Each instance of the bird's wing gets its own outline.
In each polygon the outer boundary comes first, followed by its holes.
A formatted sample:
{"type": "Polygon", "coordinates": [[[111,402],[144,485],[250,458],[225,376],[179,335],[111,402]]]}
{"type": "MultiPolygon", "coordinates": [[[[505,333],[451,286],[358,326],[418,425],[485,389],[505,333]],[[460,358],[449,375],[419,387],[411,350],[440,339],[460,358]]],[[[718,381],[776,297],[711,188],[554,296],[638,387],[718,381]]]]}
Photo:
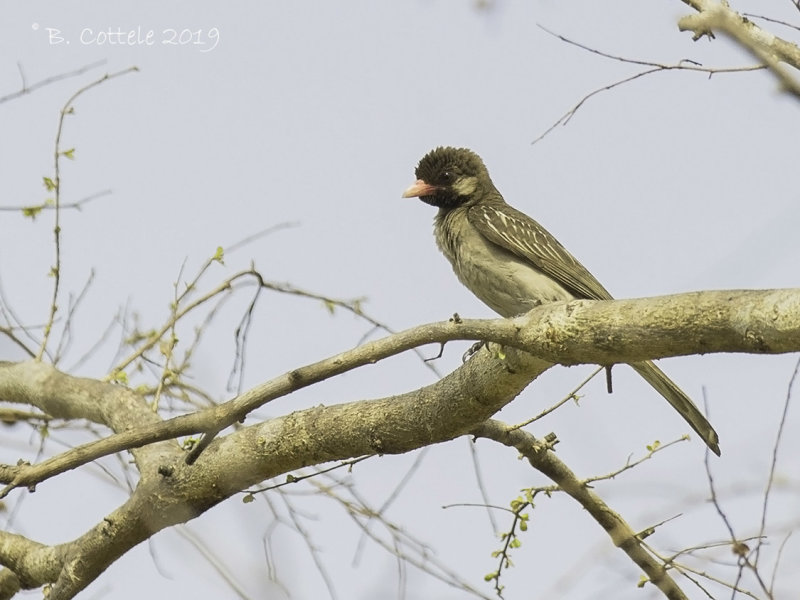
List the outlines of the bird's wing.
{"type": "Polygon", "coordinates": [[[523,213],[504,203],[495,205],[478,204],[470,208],[467,215],[470,223],[485,237],[493,243],[528,261],[536,268],[555,280],[578,298],[605,300],[613,298],[610,294],[595,277],[562,246],[554,237],[535,221],[523,213]]]}

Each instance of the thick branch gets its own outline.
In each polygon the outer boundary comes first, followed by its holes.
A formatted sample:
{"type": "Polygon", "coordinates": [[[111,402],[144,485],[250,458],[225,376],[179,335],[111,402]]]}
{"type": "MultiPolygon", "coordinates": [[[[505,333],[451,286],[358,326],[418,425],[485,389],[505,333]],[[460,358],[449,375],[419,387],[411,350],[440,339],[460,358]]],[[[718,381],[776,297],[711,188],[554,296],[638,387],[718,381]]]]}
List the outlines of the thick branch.
{"type": "MultiPolygon", "coordinates": [[[[145,460],[136,460],[142,476],[132,498],[79,539],[51,548],[26,541],[24,561],[16,544],[0,545],[0,563],[13,569],[16,581],[27,588],[52,581],[51,599],[70,599],[126,551],[163,528],[188,520],[250,485],[307,465],[371,454],[400,453],[450,439],[471,431],[510,401],[553,362],[591,362],[607,364],[699,352],[786,352],[800,350],[800,290],[753,292],[704,292],[652,299],[600,302],[580,301],[542,306],[514,320],[438,322],[403,332],[286,373],[221,406],[161,422],[141,398],[121,386],[68,376],[42,363],[0,363],[0,399],[33,405],[58,418],[90,418],[121,432],[36,465],[0,469],[11,487],[34,484],[65,468],[63,464],[53,468],[49,461],[68,460],[69,468],[125,448],[148,445],[145,460]],[[238,430],[213,442],[195,465],[186,465],[175,443],[150,445],[192,425],[200,429],[248,412],[270,400],[335,375],[422,344],[456,339],[488,339],[531,352],[484,350],[438,383],[400,396],[304,410],[238,430]]],[[[604,526],[621,548],[634,542],[628,528],[609,522],[604,526]]],[[[658,576],[640,557],[636,560],[660,588],[658,576]]],[[[556,476],[552,463],[544,472],[556,476]]],[[[575,488],[576,499],[588,491],[575,488]]]]}
{"type": "Polygon", "coordinates": [[[800,84],[780,63],[792,65],[796,69],[800,69],[800,48],[795,44],[786,41],[761,28],[729,7],[727,2],[716,0],[681,0],[686,4],[697,10],[697,14],[687,15],[679,20],[678,25],[680,31],[690,31],[694,33],[693,39],[697,40],[704,36],[713,37],[713,31],[722,32],[735,41],[759,60],[765,63],[781,82],[784,88],[800,98],[800,84]]]}
{"type": "Polygon", "coordinates": [[[493,341],[524,349],[544,359],[561,364],[591,363],[605,365],[685,355],[725,352],[775,354],[800,351],[800,289],[749,291],[738,290],[697,292],[650,298],[601,302],[595,301],[575,301],[563,304],[543,306],[511,321],[519,330],[519,335],[508,340],[495,336],[493,341]]]}
{"type": "MultiPolygon", "coordinates": [[[[79,539],[55,547],[61,568],[48,597],[55,600],[71,598],[129,549],[166,527],[187,521],[252,484],[304,466],[367,454],[400,453],[463,435],[515,398],[530,382],[551,365],[524,353],[511,350],[500,359],[494,352],[483,351],[458,370],[431,386],[395,397],[308,409],[239,430],[215,441],[194,465],[186,465],[181,454],[165,455],[161,464],[149,466],[159,474],[142,480],[130,500],[79,539]]],[[[52,581],[52,564],[47,572],[31,568],[41,563],[30,560],[23,563],[0,551],[0,564],[13,565],[21,580],[38,584],[52,581]]],[[[52,554],[54,548],[44,547],[52,554]]],[[[45,551],[33,549],[34,554],[45,551]]]]}
{"type": "Polygon", "coordinates": [[[687,600],[686,596],[666,571],[661,563],[646,550],[637,534],[621,516],[613,510],[583,481],[544,444],[538,441],[529,433],[520,429],[511,429],[499,421],[488,420],[472,432],[475,436],[490,439],[516,449],[526,458],[533,467],[547,476],[579,503],[606,532],[614,544],[626,553],[644,572],[650,581],[670,600],[687,600]]]}
{"type": "MultiPolygon", "coordinates": [[[[18,480],[18,486],[32,486],[53,475],[78,467],[104,456],[132,448],[139,471],[145,476],[148,470],[144,468],[148,456],[159,457],[162,453],[178,451],[175,443],[154,445],[177,436],[159,437],[153,435],[153,430],[164,426],[164,421],[147,406],[144,399],[126,387],[102,382],[93,379],[71,376],[61,372],[50,365],[32,360],[21,363],[0,362],[0,400],[34,406],[46,413],[48,417],[71,420],[84,419],[107,426],[113,431],[125,432],[120,437],[133,437],[142,443],[120,446],[115,443],[114,436],[79,446],[35,465],[0,465],[0,482],[9,483],[18,480]]],[[[9,487],[0,494],[4,496],[13,488],[9,487]]]]}
{"type": "Polygon", "coordinates": [[[462,320],[429,324],[401,332],[289,372],[252,389],[225,404],[161,422],[136,395],[120,386],[67,376],[46,365],[0,363],[0,399],[31,404],[58,418],[86,418],[105,423],[121,433],[87,444],[33,466],[0,466],[0,482],[10,483],[4,493],[15,487],[33,485],[44,479],[115,452],[231,425],[271,400],[339,374],[425,344],[455,340],[487,340],[522,349],[552,363],[569,364],[588,363],[608,365],[672,356],[721,352],[781,353],[800,351],[800,290],[790,290],[700,292],[653,298],[612,301],[578,301],[543,305],[516,319],[462,320]],[[130,428],[146,415],[145,425],[130,428]],[[126,400],[121,406],[117,401],[118,397],[126,400]],[[126,413],[125,406],[137,414],[126,413]]]}

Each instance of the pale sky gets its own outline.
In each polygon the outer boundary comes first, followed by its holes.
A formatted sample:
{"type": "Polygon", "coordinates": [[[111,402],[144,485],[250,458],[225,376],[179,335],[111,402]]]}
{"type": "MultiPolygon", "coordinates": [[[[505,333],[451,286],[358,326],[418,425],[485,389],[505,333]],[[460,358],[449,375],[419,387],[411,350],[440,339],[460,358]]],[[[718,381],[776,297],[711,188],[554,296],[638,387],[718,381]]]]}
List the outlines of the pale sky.
{"type": "MultiPolygon", "coordinates": [[[[644,70],[565,44],[538,26],[610,54],[670,64],[686,59],[717,67],[748,66],[753,60],[725,39],[694,41],[675,24],[689,10],[682,2],[498,1],[483,9],[476,2],[416,1],[402,3],[152,2],[4,3],[0,34],[0,98],[35,82],[104,60],[101,66],[0,105],[0,206],[31,205],[47,197],[41,177],[51,175],[58,111],[75,91],[109,73],[139,68],[83,94],[65,125],[63,147],[75,147],[75,160],[62,163],[62,201],[69,202],[109,189],[112,193],[62,216],[63,304],[80,291],[92,268],[96,275],[74,325],[72,346],[61,367],[69,368],[93,345],[124,306],[148,329],[166,318],[176,279],[188,280],[214,251],[281,222],[294,224],[232,252],[206,275],[207,288],[253,261],[266,278],[337,298],[365,298],[364,310],[397,330],[459,315],[490,318],[493,314],[460,285],[432,239],[433,208],[401,196],[420,157],[437,145],[468,146],[481,155],[505,200],[539,220],[618,297],[652,296],[693,290],[797,287],[797,101],[783,95],[767,73],[705,74],[675,71],[651,75],[589,99],[568,124],[531,143],[589,92],[644,70]]],[[[755,534],[775,431],[796,356],[715,356],[662,360],[663,368],[700,404],[705,394],[724,455],[711,463],[739,536],[755,534]]],[[[536,597],[641,597],[637,572],[573,501],[560,497],[540,502],[504,581],[507,600],[536,597]]],[[[482,576],[497,567],[490,553],[500,546],[483,509],[443,505],[481,502],[466,438],[431,448],[387,515],[436,551],[436,557],[488,596],[493,592],[482,576]]],[[[538,436],[557,431],[559,456],[582,476],[609,472],[646,452],[644,445],[678,438],[689,430],[660,397],[624,367],[617,367],[611,397],[600,380],[590,383],[580,404],[569,404],[530,431],[538,436]]],[[[728,536],[707,498],[702,443],[695,437],[613,482],[598,485],[597,491],[638,530],[683,512],[652,539],[664,551],[728,536]]],[[[234,497],[187,526],[214,551],[249,598],[289,598],[269,577],[263,540],[270,530],[277,576],[295,600],[325,597],[328,593],[301,537],[274,520],[264,500],[245,505],[234,497]]],[[[271,294],[261,300],[251,332],[244,387],[354,346],[371,327],[340,311],[332,317],[321,303],[271,294]]],[[[175,531],[165,531],[119,560],[80,597],[89,598],[236,597],[218,573],[175,531]]],[[[339,505],[301,495],[294,498],[341,598],[400,597],[397,566],[391,555],[369,542],[359,553],[359,532],[339,505]]],[[[124,492],[95,466],[43,483],[36,494],[12,493],[13,530],[45,543],[63,542],[83,532],[122,501],[124,492]]],[[[26,324],[43,324],[51,298],[52,212],[31,221],[13,212],[0,212],[0,279],[5,298],[26,324]]],[[[303,408],[405,392],[434,381],[432,373],[410,354],[344,376],[274,403],[258,413],[263,418],[303,408]]],[[[222,401],[233,356],[233,331],[250,297],[246,292],[224,308],[195,357],[194,379],[222,401]]],[[[493,505],[507,506],[523,487],[547,483],[506,449],[482,440],[475,446],[493,505]]],[[[570,392],[593,368],[551,369],[497,417],[510,422],[523,421],[570,392]]],[[[391,494],[418,455],[375,458],[355,467],[351,480],[376,508],[391,494]]],[[[40,438],[17,426],[0,443],[0,461],[35,460],[40,438]]],[[[408,567],[406,598],[461,598],[466,596],[408,567]]],[[[789,540],[777,589],[799,589],[800,542],[789,540]]],[[[113,363],[120,334],[119,330],[77,373],[100,378],[113,363]]],[[[798,524],[798,494],[784,487],[774,498],[774,525],[798,524]]],[[[782,481],[800,481],[797,436],[787,435],[778,470],[782,481]]],[[[798,20],[791,3],[748,3],[772,17],[798,20]]],[[[457,367],[467,344],[450,344],[436,366],[444,373],[457,367]]],[[[55,432],[45,446],[46,455],[62,450],[59,440],[86,441],[86,436],[55,432]]],[[[0,337],[0,361],[23,358],[7,340],[0,337]]],[[[773,565],[780,535],[766,550],[773,565]]],[[[510,523],[506,513],[495,512],[501,530],[510,523]]],[[[276,509],[286,516],[282,498],[271,496],[276,509]]],[[[795,410],[786,432],[798,430],[795,410]]],[[[727,549],[714,556],[731,562],[727,549]]]]}

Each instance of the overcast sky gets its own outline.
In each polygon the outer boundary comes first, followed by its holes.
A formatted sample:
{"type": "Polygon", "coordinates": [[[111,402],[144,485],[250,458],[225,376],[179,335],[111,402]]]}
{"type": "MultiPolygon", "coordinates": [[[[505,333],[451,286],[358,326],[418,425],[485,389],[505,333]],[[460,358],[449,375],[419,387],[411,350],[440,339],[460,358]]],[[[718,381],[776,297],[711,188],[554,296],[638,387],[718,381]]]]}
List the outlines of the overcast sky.
{"type": "MultiPolygon", "coordinates": [[[[437,145],[469,146],[482,156],[505,199],[541,222],[618,297],[640,297],[706,289],[797,287],[798,225],[797,161],[798,107],[767,73],[707,74],[673,71],[651,75],[589,99],[569,123],[531,144],[587,93],[643,70],[566,44],[543,29],[622,57],[673,64],[685,59],[720,67],[750,65],[752,60],[726,39],[694,41],[675,24],[689,10],[681,1],[488,2],[360,2],[156,2],[120,3],[4,2],[0,30],[0,98],[27,85],[101,61],[86,72],[0,105],[0,206],[34,205],[47,197],[41,177],[51,175],[59,110],[75,91],[109,73],[139,68],[84,93],[64,125],[63,148],[75,147],[75,159],[62,164],[62,201],[71,202],[105,190],[112,192],[62,217],[63,291],[77,294],[93,269],[95,277],[76,320],[73,344],[62,366],[68,368],[93,345],[124,306],[148,329],[165,320],[177,277],[187,281],[214,251],[276,224],[292,224],[235,251],[206,275],[207,289],[253,261],[266,278],[337,298],[365,298],[365,311],[396,329],[461,316],[494,316],[459,284],[432,239],[433,208],[401,196],[421,155],[437,145]]],[[[719,356],[664,360],[662,366],[699,403],[706,397],[724,454],[711,462],[722,490],[740,490],[727,507],[743,536],[755,534],[774,433],[796,357],[719,356]]],[[[637,572],[568,498],[541,501],[506,581],[506,598],[637,596],[637,572]],[[578,571],[583,577],[562,589],[559,578],[578,571]]],[[[489,553],[500,547],[483,509],[440,507],[480,501],[466,439],[432,448],[388,515],[437,551],[437,558],[489,595],[482,575],[497,568],[489,553]]],[[[678,438],[688,429],[667,404],[626,368],[615,368],[615,394],[608,396],[600,379],[590,384],[580,405],[570,404],[531,431],[536,435],[558,432],[560,456],[582,476],[608,472],[645,452],[645,444],[678,438]]],[[[653,544],[666,551],[728,535],[708,504],[701,442],[694,438],[598,491],[638,529],[684,512],[653,544]]],[[[340,311],[332,317],[321,303],[272,294],[258,306],[251,335],[244,387],[353,346],[371,327],[340,311]]],[[[179,534],[167,531],[124,557],[84,593],[84,597],[234,597],[229,586],[179,534]]],[[[14,530],[46,543],[71,540],[120,503],[125,493],[96,467],[43,484],[35,495],[11,497],[14,530]]],[[[25,324],[44,323],[51,296],[52,212],[33,220],[4,211],[0,215],[0,279],[5,298],[25,324]]],[[[341,598],[390,597],[397,589],[397,570],[391,556],[372,544],[358,555],[359,533],[340,507],[300,497],[295,502],[320,519],[307,521],[341,598]]],[[[287,598],[269,581],[262,540],[274,522],[265,501],[244,505],[235,498],[187,526],[214,550],[251,598],[287,598]]],[[[316,404],[330,404],[403,392],[432,382],[435,376],[411,354],[353,373],[270,405],[261,418],[316,404]]],[[[222,400],[233,359],[233,331],[249,298],[243,295],[226,306],[194,360],[196,381],[222,400]]],[[[278,575],[295,600],[324,597],[327,592],[300,537],[280,524],[271,538],[278,575]]],[[[510,452],[484,441],[476,445],[492,503],[504,506],[524,487],[544,483],[510,452]]],[[[568,393],[593,369],[589,366],[549,371],[498,417],[511,422],[522,421],[568,393]]],[[[356,467],[351,479],[377,507],[391,494],[417,455],[374,459],[356,467]]],[[[39,439],[18,427],[0,448],[2,462],[35,457],[39,439]]],[[[407,598],[462,598],[459,593],[410,569],[407,598]]],[[[78,373],[99,378],[113,364],[120,331],[78,373]]],[[[775,524],[798,523],[797,495],[785,490],[775,499],[775,524]]],[[[799,20],[792,3],[751,2],[775,18],[799,20]]],[[[436,366],[444,373],[456,367],[467,345],[450,344],[436,366]]],[[[800,481],[798,462],[779,464],[782,481],[800,481]]],[[[800,562],[800,542],[789,540],[783,565],[800,562]]],[[[8,341],[0,337],[0,360],[24,358],[8,341]]],[[[800,581],[785,565],[777,580],[788,591],[800,581]]],[[[789,436],[783,457],[797,456],[797,436],[789,436]]],[[[59,451],[57,435],[45,452],[59,451]]]]}

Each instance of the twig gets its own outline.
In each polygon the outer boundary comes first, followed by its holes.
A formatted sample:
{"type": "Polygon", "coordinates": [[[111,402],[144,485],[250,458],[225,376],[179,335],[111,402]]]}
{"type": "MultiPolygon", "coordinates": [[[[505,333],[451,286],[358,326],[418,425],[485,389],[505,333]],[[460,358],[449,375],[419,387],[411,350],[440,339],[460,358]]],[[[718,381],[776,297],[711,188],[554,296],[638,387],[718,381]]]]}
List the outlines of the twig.
{"type": "MultiPolygon", "coordinates": [[[[731,587],[739,591],[739,585],[745,568],[749,568],[764,591],[767,589],[756,567],[748,558],[749,547],[738,538],[735,533],[732,525],[720,502],[715,487],[714,480],[711,470],[709,460],[709,451],[706,447],[704,462],[708,482],[711,495],[711,499],[716,511],[729,533],[731,549],[737,557],[738,568],[736,581],[731,587]]],[[[706,407],[707,413],[707,399],[705,385],[702,389],[703,395],[703,402],[706,407]]]]}
{"type": "Polygon", "coordinates": [[[28,347],[22,340],[15,335],[13,328],[9,327],[0,327],[0,334],[3,334],[9,338],[13,342],[26,354],[31,358],[35,358],[35,352],[28,347]]]}
{"type": "Polygon", "coordinates": [[[772,575],[770,580],[769,591],[771,595],[773,593],[781,559],[783,555],[784,550],[793,532],[789,531],[784,538],[779,546],[772,575]]]}
{"type": "Polygon", "coordinates": [[[301,523],[297,512],[285,496],[281,496],[286,505],[287,511],[295,529],[301,536],[305,542],[311,557],[325,585],[332,600],[336,600],[337,596],[333,580],[327,570],[320,556],[319,550],[313,543],[311,534],[301,523]]]}
{"type": "MultiPolygon", "coordinates": [[[[764,494],[762,509],[759,537],[764,536],[766,529],[766,523],[768,506],[770,495],[774,482],[779,450],[788,415],[788,411],[791,401],[793,388],[800,371],[800,359],[798,359],[788,385],[781,415],[773,447],[772,458],[767,485],[764,494]]],[[[754,567],[758,566],[762,544],[759,540],[755,550],[753,562],[754,567]]],[[[769,591],[771,593],[771,587],[769,591]]]]}
{"type": "Polygon", "coordinates": [[[95,272],[92,268],[86,282],[74,302],[71,296],[67,314],[57,348],[54,354],[53,363],[55,366],[59,363],[63,355],[70,347],[72,338],[71,331],[71,327],[74,316],[77,309],[80,305],[94,280],[95,272]]]}
{"type": "Polygon", "coordinates": [[[655,454],[679,443],[684,442],[689,440],[688,436],[684,436],[664,444],[656,444],[652,446],[648,446],[648,453],[644,455],[639,459],[633,462],[628,461],[625,465],[609,473],[602,475],[590,477],[583,481],[588,484],[595,483],[599,481],[610,480],[614,479],[619,475],[638,466],[643,463],[653,458],[655,454]]]}
{"type": "Polygon", "coordinates": [[[468,441],[473,467],[473,471],[478,490],[484,503],[487,507],[486,513],[488,518],[491,529],[493,534],[498,531],[498,525],[494,516],[494,512],[488,508],[490,504],[490,500],[479,461],[474,440],[470,439],[468,441]]]}
{"type": "Polygon", "coordinates": [[[79,357],[71,367],[66,371],[72,373],[77,372],[82,365],[97,351],[108,338],[110,336],[111,332],[117,325],[118,317],[113,317],[100,336],[89,348],[83,355],[79,357]]]}
{"type": "Polygon", "coordinates": [[[551,413],[570,400],[578,400],[577,393],[599,373],[606,368],[601,366],[597,368],[575,388],[557,403],[541,412],[537,415],[525,421],[512,426],[511,429],[519,429],[532,423],[542,418],[551,413]]]}
{"type": "Polygon", "coordinates": [[[260,274],[251,266],[253,273],[257,273],[257,277],[259,284],[248,306],[234,331],[235,347],[234,363],[229,376],[227,387],[229,391],[235,389],[237,394],[241,393],[244,385],[244,372],[246,360],[246,346],[254,312],[259,298],[264,287],[264,281],[260,274]],[[238,382],[234,389],[233,381],[237,374],[239,375],[238,382]]]}
{"type": "Polygon", "coordinates": [[[245,493],[254,494],[274,490],[285,486],[290,485],[340,469],[346,467],[350,469],[356,464],[370,458],[374,458],[374,455],[366,455],[349,460],[340,462],[330,467],[316,470],[312,473],[296,475],[293,474],[287,475],[285,481],[256,489],[252,490],[244,490],[245,493]]]}
{"type": "Polygon", "coordinates": [[[14,330],[20,330],[33,344],[38,345],[39,341],[32,335],[30,326],[25,326],[17,315],[6,297],[4,288],[0,278],[0,312],[10,327],[0,330],[4,333],[13,341],[31,358],[35,358],[36,354],[35,350],[14,334],[14,330]]]}
{"type": "Polygon", "coordinates": [[[46,78],[28,86],[24,72],[20,63],[18,63],[18,68],[22,82],[22,87],[19,91],[0,97],[0,103],[10,101],[30,93],[40,88],[62,80],[80,75],[90,70],[106,64],[107,60],[101,60],[84,66],[72,71],[46,78]]]}
{"type": "Polygon", "coordinates": [[[370,506],[368,502],[357,493],[355,489],[347,488],[355,502],[341,496],[332,488],[323,486],[318,480],[313,479],[309,482],[324,494],[340,503],[357,527],[361,528],[368,537],[391,554],[437,579],[449,585],[486,600],[491,600],[489,596],[473,587],[465,580],[438,560],[430,548],[404,531],[397,525],[389,521],[370,506]],[[371,521],[374,517],[378,519],[393,539],[391,544],[366,526],[364,520],[371,521]]]}
{"type": "Polygon", "coordinates": [[[52,184],[55,195],[55,220],[54,231],[55,253],[55,264],[50,271],[54,278],[53,292],[50,307],[50,313],[43,334],[42,342],[35,360],[41,360],[45,353],[57,310],[57,305],[61,274],[60,213],[61,183],[60,177],[61,141],[65,117],[74,112],[73,104],[76,99],[87,91],[112,79],[139,70],[135,66],[112,74],[108,74],[80,89],[71,96],[60,111],[54,151],[54,177],[52,184]]]}
{"type": "Polygon", "coordinates": [[[760,15],[749,13],[742,13],[743,16],[754,19],[758,19],[776,24],[785,26],[796,30],[800,30],[800,27],[791,23],[782,20],[776,19],[762,15],[760,15]]]}
{"type": "Polygon", "coordinates": [[[185,525],[180,525],[176,527],[177,533],[193,546],[200,555],[207,563],[230,588],[234,594],[243,600],[249,600],[252,598],[238,581],[237,578],[223,562],[220,556],[215,553],[212,548],[222,553],[222,549],[217,548],[215,544],[208,544],[192,531],[192,529],[185,525]]]}
{"type": "MultiPolygon", "coordinates": [[[[420,449],[411,466],[395,487],[389,496],[381,505],[377,511],[376,515],[383,515],[399,496],[402,489],[406,486],[421,465],[428,453],[430,446],[420,449]]],[[[364,530],[361,535],[355,552],[354,561],[357,561],[364,547],[364,545],[370,525],[369,520],[364,526],[364,530]]]]}
{"type": "Polygon", "coordinates": [[[580,479],[548,448],[546,443],[538,440],[531,434],[521,429],[512,430],[504,423],[490,418],[473,431],[473,435],[486,438],[516,449],[527,459],[531,466],[548,477],[583,507],[609,536],[615,545],[627,554],[630,559],[643,570],[650,582],[654,585],[668,598],[675,600],[686,600],[686,596],[665,568],[662,562],[657,560],[647,549],[637,534],[623,518],[609,507],[584,481],[580,479]]]}
{"type": "Polygon", "coordinates": [[[566,125],[577,112],[590,98],[650,74],[673,70],[682,70],[706,73],[710,76],[719,73],[747,72],[766,69],[766,64],[743,67],[713,68],[700,65],[691,61],[682,61],[676,64],[668,64],[631,59],[608,53],[592,48],[553,32],[538,24],[542,30],[564,42],[575,46],[596,55],[621,62],[650,68],[633,75],[599,88],[587,94],[576,104],[541,134],[533,140],[532,145],[537,143],[549,134],[559,125],[566,125]]]}
{"type": "MultiPolygon", "coordinates": [[[[21,211],[27,216],[35,217],[40,212],[44,210],[56,210],[56,205],[52,202],[46,201],[38,205],[18,206],[0,206],[0,211],[13,212],[21,211]]],[[[69,203],[60,203],[59,210],[74,209],[80,211],[84,205],[92,201],[111,194],[113,190],[107,189],[87,196],[77,201],[69,203]]]]}
{"type": "MultiPolygon", "coordinates": [[[[175,310],[165,324],[156,332],[149,336],[147,341],[137,350],[125,358],[114,367],[110,375],[105,378],[109,380],[114,379],[115,375],[120,372],[157,344],[166,332],[170,330],[177,321],[200,305],[222,293],[230,291],[237,280],[255,275],[252,270],[238,272],[213,289],[179,310],[175,310]]],[[[186,291],[178,297],[178,302],[187,295],[186,291]]]]}
{"type": "Polygon", "coordinates": [[[705,36],[713,38],[715,31],[724,33],[758,60],[764,63],[777,78],[785,91],[800,99],[800,83],[781,63],[792,65],[795,69],[800,68],[800,49],[796,44],[788,42],[764,30],[729,7],[728,3],[715,0],[681,0],[698,12],[681,17],[678,22],[679,31],[692,31],[694,42],[705,36]]]}

